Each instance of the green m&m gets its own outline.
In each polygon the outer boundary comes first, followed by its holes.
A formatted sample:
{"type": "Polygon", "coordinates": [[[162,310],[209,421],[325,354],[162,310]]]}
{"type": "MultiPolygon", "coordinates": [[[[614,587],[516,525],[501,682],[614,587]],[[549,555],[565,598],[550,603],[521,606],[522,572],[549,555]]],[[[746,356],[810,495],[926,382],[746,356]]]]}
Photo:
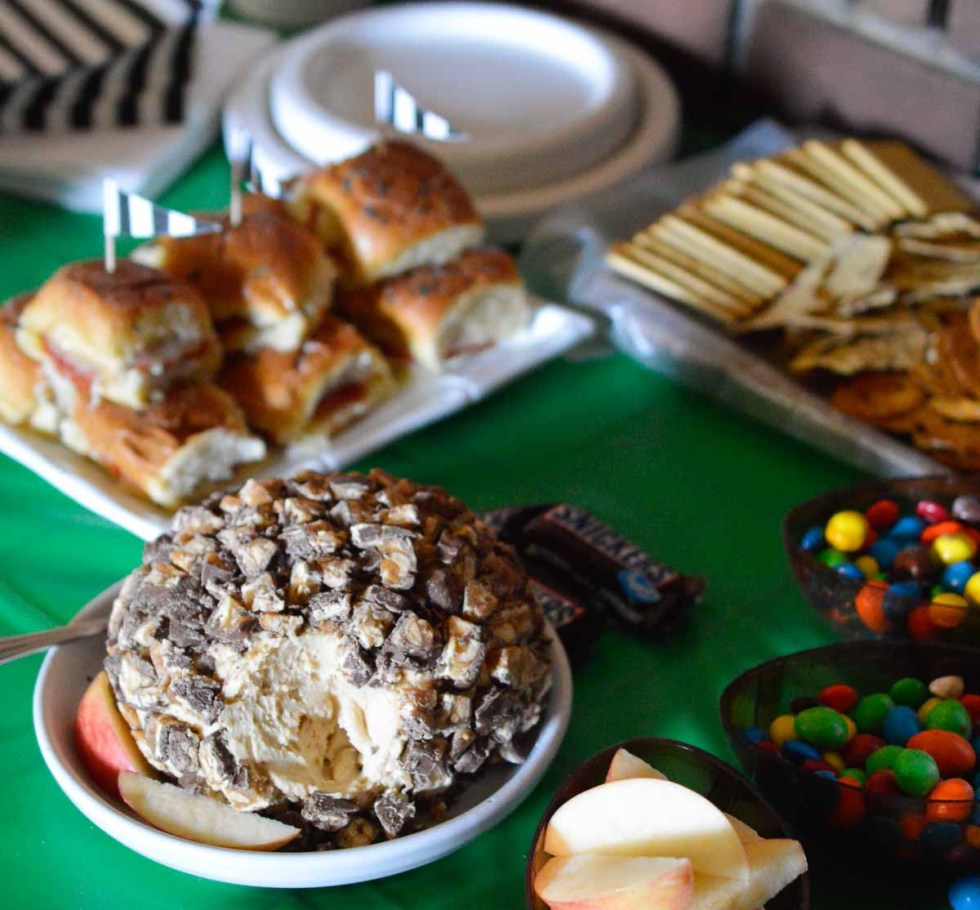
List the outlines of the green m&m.
{"type": "Polygon", "coordinates": [[[802,711],[795,717],[795,732],[799,738],[812,745],[827,749],[836,749],[844,745],[848,738],[848,728],[844,716],[832,708],[821,706],[816,706],[802,711]]]}
{"type": "Polygon", "coordinates": [[[940,780],[940,774],[935,760],[926,752],[916,749],[903,749],[894,762],[892,769],[895,776],[895,781],[902,791],[911,796],[927,796],[940,780]]]}

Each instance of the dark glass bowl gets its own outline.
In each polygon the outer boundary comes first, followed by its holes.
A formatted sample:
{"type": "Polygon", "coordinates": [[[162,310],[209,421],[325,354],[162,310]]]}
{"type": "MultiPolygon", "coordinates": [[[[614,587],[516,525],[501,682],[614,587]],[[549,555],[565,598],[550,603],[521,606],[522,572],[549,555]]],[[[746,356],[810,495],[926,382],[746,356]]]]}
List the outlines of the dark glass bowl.
{"type": "MultiPolygon", "coordinates": [[[[766,837],[786,838],[790,836],[784,824],[753,786],[731,767],[710,754],[690,745],[673,740],[657,738],[638,738],[621,742],[602,751],[575,768],[562,783],[544,813],[533,837],[527,861],[525,881],[525,902],[527,910],[547,910],[547,906],[534,895],[533,884],[536,874],[548,859],[543,849],[545,832],[551,817],[562,804],[585,790],[603,783],[612,758],[619,748],[624,748],[655,767],[673,781],[688,787],[706,797],[720,809],[740,819],[766,837]]],[[[804,874],[766,904],[767,910],[806,910],[809,906],[809,878],[804,874]]]]}
{"type": "MultiPolygon", "coordinates": [[[[830,491],[808,500],[787,513],[782,524],[783,543],[794,575],[808,600],[839,634],[851,640],[877,638],[932,640],[980,644],[980,608],[972,606],[961,610],[964,619],[953,627],[940,627],[927,620],[930,600],[889,593],[888,609],[883,609],[883,590],[874,584],[842,575],[819,560],[815,554],[802,549],[800,542],[805,532],[813,526],[824,527],[832,514],[845,509],[864,510],[880,499],[894,499],[904,514],[911,514],[919,500],[930,499],[949,507],[955,498],[964,494],[980,495],[980,477],[941,476],[879,481],[830,491]],[[915,614],[916,609],[925,610],[925,615],[915,614]],[[921,621],[909,620],[914,615],[921,621]]],[[[942,610],[956,612],[960,608],[944,606],[942,610]]]]}
{"type": "Polygon", "coordinates": [[[815,696],[826,686],[836,683],[850,684],[862,695],[886,691],[896,679],[911,676],[927,682],[945,675],[963,676],[967,692],[980,692],[980,654],[974,648],[933,643],[875,641],[842,643],[770,660],[737,677],[721,694],[720,709],[725,732],[746,773],[790,826],[802,834],[806,843],[828,849],[865,866],[871,860],[912,864],[958,872],[980,870],[980,801],[938,802],[902,794],[867,793],[803,768],[786,758],[759,749],[745,736],[745,727],[756,726],[767,730],[773,719],[788,712],[792,699],[815,696]]]}

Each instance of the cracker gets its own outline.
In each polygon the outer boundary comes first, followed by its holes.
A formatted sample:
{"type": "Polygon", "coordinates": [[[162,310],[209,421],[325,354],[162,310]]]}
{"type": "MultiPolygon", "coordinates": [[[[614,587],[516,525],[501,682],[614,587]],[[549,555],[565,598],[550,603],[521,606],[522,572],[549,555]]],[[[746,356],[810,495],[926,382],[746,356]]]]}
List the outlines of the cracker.
{"type": "Polygon", "coordinates": [[[788,284],[788,280],[783,276],[719,240],[711,234],[675,216],[666,216],[652,228],[653,234],[691,256],[735,276],[760,296],[768,298],[777,293],[788,284]]]}
{"type": "Polygon", "coordinates": [[[980,466],[980,428],[968,423],[957,422],[947,419],[933,409],[925,408],[919,417],[918,424],[911,436],[915,445],[929,454],[945,463],[962,470],[977,470],[980,466]]]}
{"type": "Polygon", "coordinates": [[[933,397],[928,406],[947,420],[959,423],[980,423],[980,401],[972,398],[953,398],[933,397]]]}
{"type": "Polygon", "coordinates": [[[833,252],[833,264],[826,278],[824,288],[834,297],[862,296],[870,293],[876,289],[886,270],[891,256],[891,242],[886,238],[874,235],[854,234],[835,245],[833,252]]]}
{"type": "Polygon", "coordinates": [[[835,304],[835,311],[839,316],[848,318],[891,307],[898,301],[898,293],[896,289],[890,286],[882,285],[867,293],[854,295],[844,295],[838,298],[835,304]]]}
{"type": "Polygon", "coordinates": [[[764,159],[756,162],[752,167],[762,185],[777,193],[781,189],[790,191],[866,230],[874,230],[879,222],[861,209],[831,191],[818,182],[776,161],[764,159]]]}
{"type": "Polygon", "coordinates": [[[874,422],[890,419],[916,411],[926,402],[926,396],[922,388],[906,372],[862,372],[842,382],[830,396],[830,404],[839,410],[859,419],[874,422]]]}
{"type": "Polygon", "coordinates": [[[966,317],[959,317],[936,333],[936,352],[939,360],[947,366],[961,387],[971,395],[980,398],[980,349],[970,330],[966,317]]]}
{"type": "Polygon", "coordinates": [[[900,237],[897,242],[899,249],[909,254],[961,263],[975,263],[980,264],[980,242],[962,245],[958,245],[947,242],[941,243],[909,237],[900,237]]]}
{"type": "Polygon", "coordinates": [[[688,255],[676,247],[669,244],[646,232],[635,235],[632,243],[659,255],[723,290],[754,308],[762,304],[764,299],[739,280],[737,276],[731,276],[709,264],[688,255]]]}
{"type": "Polygon", "coordinates": [[[695,204],[689,203],[677,208],[676,215],[691,224],[709,233],[725,244],[758,262],[771,271],[787,280],[791,280],[804,268],[804,264],[797,260],[780,252],[773,247],[727,225],[706,213],[695,204]]]}
{"type": "Polygon", "coordinates": [[[928,344],[928,335],[920,325],[915,329],[843,340],[835,337],[817,339],[797,354],[790,363],[790,369],[794,372],[806,372],[818,369],[823,369],[843,375],[851,375],[866,371],[881,371],[906,370],[922,360],[928,344]]]}
{"type": "Polygon", "coordinates": [[[911,237],[926,240],[930,240],[942,238],[963,238],[980,239],[980,222],[966,214],[961,212],[943,212],[932,216],[926,221],[911,221],[895,226],[894,233],[901,237],[911,237]]]}
{"type": "Polygon", "coordinates": [[[783,326],[811,325],[809,318],[815,313],[825,309],[828,301],[820,295],[820,288],[828,265],[825,261],[813,263],[801,272],[788,287],[781,292],[768,308],[740,326],[740,330],[749,331],[758,331],[783,326]]]}
{"type": "Polygon", "coordinates": [[[731,324],[735,321],[734,316],[723,308],[697,297],[686,288],[655,272],[641,265],[622,253],[622,245],[616,244],[606,253],[606,263],[616,272],[660,294],[689,306],[722,323],[731,324]]]}
{"type": "Polygon", "coordinates": [[[897,201],[832,147],[822,142],[812,140],[804,143],[803,152],[816,161],[856,198],[865,199],[877,210],[890,220],[897,220],[905,217],[910,213],[897,201]]]}
{"type": "Polygon", "coordinates": [[[829,245],[817,237],[751,204],[730,195],[714,195],[705,199],[701,205],[708,214],[727,225],[804,262],[811,262],[827,255],[830,251],[829,245]]]}
{"type": "Polygon", "coordinates": [[[866,145],[855,139],[848,139],[840,142],[840,152],[886,192],[909,214],[915,217],[924,217],[928,212],[928,207],[925,201],[903,180],[894,172],[866,145]]]}
{"type": "Polygon", "coordinates": [[[708,282],[666,258],[635,244],[628,244],[616,250],[619,254],[684,287],[696,297],[721,307],[738,316],[744,316],[752,309],[751,305],[708,282]]]}
{"type": "Polygon", "coordinates": [[[890,214],[878,208],[873,201],[856,193],[833,171],[826,167],[824,163],[798,148],[785,151],[783,160],[821,183],[840,198],[859,209],[872,221],[873,229],[878,230],[893,219],[890,214]]]}
{"type": "Polygon", "coordinates": [[[850,235],[854,229],[853,225],[801,197],[792,202],[771,193],[762,187],[747,183],[742,180],[731,180],[726,183],[725,188],[759,208],[824,240],[830,242],[850,235]]]}
{"type": "Polygon", "coordinates": [[[945,177],[903,142],[891,140],[863,141],[864,146],[890,171],[906,184],[922,199],[930,213],[951,212],[968,212],[976,207],[974,202],[952,182],[945,177]]]}

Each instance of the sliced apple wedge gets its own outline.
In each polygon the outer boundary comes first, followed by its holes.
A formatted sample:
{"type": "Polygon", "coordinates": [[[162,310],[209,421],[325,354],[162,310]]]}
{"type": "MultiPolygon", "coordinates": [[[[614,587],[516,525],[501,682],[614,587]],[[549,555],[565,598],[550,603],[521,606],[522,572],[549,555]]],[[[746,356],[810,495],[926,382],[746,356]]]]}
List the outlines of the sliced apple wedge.
{"type": "Polygon", "coordinates": [[[584,854],[577,856],[552,858],[540,870],[534,882],[535,894],[553,910],[688,910],[694,898],[694,876],[690,862],[686,859],[655,857],[626,857],[584,854]]]}
{"type": "Polygon", "coordinates": [[[762,836],[749,825],[729,813],[724,813],[743,845],[754,841],[763,840],[762,836]]]}
{"type": "Polygon", "coordinates": [[[749,866],[745,850],[731,823],[719,809],[698,793],[670,781],[654,779],[628,779],[603,784],[580,793],[561,806],[552,817],[545,835],[544,850],[554,856],[569,856],[587,853],[628,856],[686,857],[696,872],[745,881],[749,879],[749,866]]]}
{"type": "Polygon", "coordinates": [[[649,764],[627,750],[620,747],[614,755],[607,771],[605,782],[630,779],[654,779],[667,780],[666,776],[649,764]]]}
{"type": "Polygon", "coordinates": [[[117,782],[120,772],[135,772],[145,775],[151,774],[152,770],[133,739],[130,729],[117,707],[107,673],[103,670],[91,681],[79,704],[74,721],[74,740],[80,758],[94,781],[110,796],[120,797],[117,782]]]}
{"type": "Polygon", "coordinates": [[[163,831],[194,841],[215,846],[257,851],[270,851],[278,849],[296,838],[301,832],[298,828],[251,813],[238,811],[210,797],[188,793],[178,787],[136,774],[124,772],[118,778],[119,790],[124,801],[142,818],[163,831]]]}
{"type": "Polygon", "coordinates": [[[786,839],[760,839],[744,844],[750,866],[750,877],[747,884],[711,875],[698,874],[695,878],[695,895],[691,910],[756,910],[778,894],[788,885],[807,870],[806,857],[798,841],[786,839]]]}

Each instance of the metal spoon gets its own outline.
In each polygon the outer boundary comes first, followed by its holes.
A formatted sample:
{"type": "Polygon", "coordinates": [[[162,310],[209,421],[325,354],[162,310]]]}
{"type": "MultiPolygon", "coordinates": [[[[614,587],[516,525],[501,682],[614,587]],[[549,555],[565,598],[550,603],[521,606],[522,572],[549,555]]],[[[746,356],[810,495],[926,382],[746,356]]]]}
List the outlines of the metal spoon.
{"type": "Polygon", "coordinates": [[[66,625],[52,629],[38,632],[0,638],[0,665],[46,649],[52,646],[94,636],[105,632],[108,622],[108,615],[80,618],[66,625]]]}

